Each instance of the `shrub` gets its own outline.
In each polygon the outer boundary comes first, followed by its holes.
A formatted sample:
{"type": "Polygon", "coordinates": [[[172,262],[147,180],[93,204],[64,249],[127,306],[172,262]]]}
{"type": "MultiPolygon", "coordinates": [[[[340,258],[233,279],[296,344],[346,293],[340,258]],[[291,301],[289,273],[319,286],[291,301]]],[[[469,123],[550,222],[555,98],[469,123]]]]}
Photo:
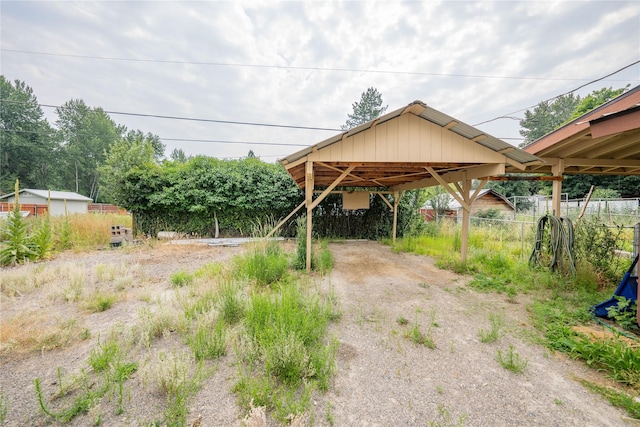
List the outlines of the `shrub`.
{"type": "Polygon", "coordinates": [[[21,215],[18,204],[14,210],[8,214],[7,219],[4,224],[4,228],[0,232],[3,240],[0,244],[0,265],[11,265],[24,263],[26,261],[37,259],[37,254],[33,247],[29,234],[29,226],[26,220],[21,215]]]}

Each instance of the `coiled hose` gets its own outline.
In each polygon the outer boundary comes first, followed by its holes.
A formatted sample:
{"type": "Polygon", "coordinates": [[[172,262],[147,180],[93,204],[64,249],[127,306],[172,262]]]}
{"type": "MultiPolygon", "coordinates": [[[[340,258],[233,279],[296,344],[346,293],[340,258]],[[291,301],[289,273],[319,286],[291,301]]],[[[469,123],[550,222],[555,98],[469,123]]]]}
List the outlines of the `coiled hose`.
{"type": "Polygon", "coordinates": [[[533,266],[547,264],[543,262],[546,253],[551,257],[548,266],[552,271],[558,271],[562,270],[563,258],[566,258],[569,270],[574,276],[576,273],[574,254],[574,230],[572,222],[566,217],[559,218],[549,215],[545,215],[538,220],[537,225],[534,248],[529,259],[529,264],[533,266]]]}

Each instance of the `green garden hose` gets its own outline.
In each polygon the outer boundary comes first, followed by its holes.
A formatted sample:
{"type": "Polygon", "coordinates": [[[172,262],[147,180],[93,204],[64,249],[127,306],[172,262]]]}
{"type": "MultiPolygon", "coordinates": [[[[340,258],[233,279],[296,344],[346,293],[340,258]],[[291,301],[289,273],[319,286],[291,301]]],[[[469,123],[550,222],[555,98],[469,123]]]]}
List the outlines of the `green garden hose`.
{"type": "Polygon", "coordinates": [[[547,253],[551,258],[548,266],[552,271],[561,270],[563,258],[566,258],[569,270],[574,276],[576,273],[574,254],[574,232],[573,225],[568,218],[559,218],[549,215],[545,215],[538,220],[535,238],[534,248],[529,259],[529,265],[543,265],[543,256],[547,253]],[[548,232],[545,231],[548,227],[548,232]]]}

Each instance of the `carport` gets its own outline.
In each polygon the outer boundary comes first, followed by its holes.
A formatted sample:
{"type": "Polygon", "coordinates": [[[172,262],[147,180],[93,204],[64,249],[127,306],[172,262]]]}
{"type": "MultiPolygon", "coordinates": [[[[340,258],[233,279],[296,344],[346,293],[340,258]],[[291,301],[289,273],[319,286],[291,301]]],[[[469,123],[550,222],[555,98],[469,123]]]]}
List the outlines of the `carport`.
{"type": "MultiPolygon", "coordinates": [[[[560,216],[562,184],[561,175],[577,174],[640,176],[640,85],[616,98],[572,121],[523,148],[528,153],[541,157],[546,163],[534,165],[527,165],[526,172],[539,173],[551,173],[560,179],[553,181],[552,206],[554,216],[560,216]]],[[[638,305],[637,320],[640,325],[640,305],[638,305]]]]}
{"type": "MultiPolygon", "coordinates": [[[[640,85],[574,120],[528,145],[523,150],[542,159],[544,163],[527,165],[526,172],[535,173],[550,173],[559,179],[553,180],[552,209],[554,215],[559,216],[560,211],[562,184],[561,175],[582,174],[615,175],[640,175],[640,85]]],[[[517,168],[507,167],[507,172],[523,172],[517,168]]]]}
{"type": "Polygon", "coordinates": [[[280,161],[305,194],[305,200],[275,227],[272,233],[304,206],[307,211],[307,270],[311,267],[312,210],[330,193],[340,191],[353,208],[368,206],[368,190],[382,197],[393,213],[392,239],[396,237],[398,204],[404,191],[438,185],[443,185],[463,208],[461,247],[461,260],[466,261],[470,210],[471,205],[489,178],[504,174],[506,168],[522,171],[542,163],[539,158],[426,105],[419,100],[404,107],[290,155],[280,161]],[[473,179],[481,180],[480,185],[472,192],[473,179]],[[360,192],[367,195],[363,198],[357,198],[360,192]],[[458,192],[451,189],[448,184],[452,184],[458,192]],[[352,191],[356,186],[362,191],[352,191]]]}

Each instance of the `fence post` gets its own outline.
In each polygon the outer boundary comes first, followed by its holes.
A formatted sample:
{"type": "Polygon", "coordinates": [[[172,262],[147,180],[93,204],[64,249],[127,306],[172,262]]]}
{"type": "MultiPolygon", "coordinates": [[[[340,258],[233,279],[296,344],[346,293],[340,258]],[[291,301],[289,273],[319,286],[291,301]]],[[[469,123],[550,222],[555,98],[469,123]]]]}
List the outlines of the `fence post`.
{"type": "MultiPolygon", "coordinates": [[[[637,256],[640,251],[640,222],[638,222],[634,227],[634,242],[633,251],[634,259],[636,255],[637,256]]],[[[640,272],[640,267],[636,263],[635,270],[635,276],[638,276],[639,270],[640,272]]]]}
{"type": "Polygon", "coordinates": [[[521,222],[521,257],[525,256],[524,255],[524,222],[521,222]]]}

